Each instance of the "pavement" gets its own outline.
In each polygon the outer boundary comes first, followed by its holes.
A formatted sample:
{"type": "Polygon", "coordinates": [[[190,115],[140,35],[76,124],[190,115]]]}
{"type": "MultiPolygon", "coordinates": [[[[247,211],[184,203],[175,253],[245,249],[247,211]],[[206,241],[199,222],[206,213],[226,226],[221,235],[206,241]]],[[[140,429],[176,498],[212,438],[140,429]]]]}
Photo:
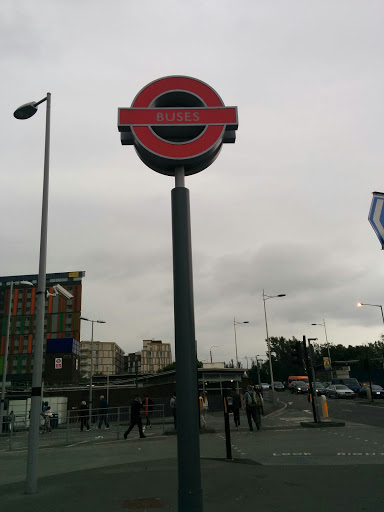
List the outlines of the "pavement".
{"type": "MultiPolygon", "coordinates": [[[[241,427],[236,429],[231,418],[231,435],[232,461],[227,461],[223,417],[218,413],[208,414],[208,423],[216,432],[200,436],[200,447],[204,512],[232,512],[239,507],[260,512],[297,512],[298,508],[307,508],[314,512],[382,512],[384,500],[384,428],[356,422],[347,422],[346,427],[321,430],[304,429],[298,425],[304,419],[310,419],[310,411],[305,401],[282,397],[281,409],[263,418],[263,429],[251,433],[247,427],[245,413],[241,413],[241,427]]],[[[109,512],[132,510],[177,511],[177,448],[176,437],[149,430],[147,439],[140,439],[132,432],[128,440],[96,440],[64,446],[47,447],[39,452],[39,492],[34,495],[24,495],[26,450],[0,452],[0,492],[2,509],[26,512],[54,506],[55,512],[74,512],[86,510],[109,512]]]]}

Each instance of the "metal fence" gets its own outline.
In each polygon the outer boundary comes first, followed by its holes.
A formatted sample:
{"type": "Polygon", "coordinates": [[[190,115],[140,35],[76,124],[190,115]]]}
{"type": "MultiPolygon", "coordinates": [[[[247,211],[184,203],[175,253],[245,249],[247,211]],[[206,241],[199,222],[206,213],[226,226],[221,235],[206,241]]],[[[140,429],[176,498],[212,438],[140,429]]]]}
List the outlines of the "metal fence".
{"type": "MultiPolygon", "coordinates": [[[[75,410],[68,410],[65,418],[60,418],[54,413],[48,422],[45,417],[41,416],[39,447],[45,447],[61,445],[70,445],[122,439],[124,433],[127,429],[131,421],[130,407],[118,407],[116,408],[109,408],[107,414],[101,414],[98,410],[93,412],[90,419],[89,411],[85,410],[86,416],[82,416],[83,411],[75,410]]],[[[29,422],[24,415],[8,416],[4,418],[2,429],[0,433],[0,452],[6,450],[24,449],[28,446],[29,422]]],[[[165,427],[164,404],[154,404],[147,417],[143,411],[141,415],[144,433],[164,434],[165,427]]],[[[133,437],[139,432],[136,425],[129,437],[133,437]]]]}

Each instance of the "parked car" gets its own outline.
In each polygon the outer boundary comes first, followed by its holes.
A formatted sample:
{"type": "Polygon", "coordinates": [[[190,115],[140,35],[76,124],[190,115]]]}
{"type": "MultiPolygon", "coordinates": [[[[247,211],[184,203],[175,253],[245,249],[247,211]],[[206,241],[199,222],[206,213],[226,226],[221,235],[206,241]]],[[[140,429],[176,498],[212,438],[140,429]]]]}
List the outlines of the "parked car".
{"type": "Polygon", "coordinates": [[[358,394],[361,388],[360,384],[359,383],[356,378],[336,378],[332,379],[332,385],[338,385],[338,384],[346,386],[357,394],[358,394]]]}
{"type": "MultiPolygon", "coordinates": [[[[384,398],[384,390],[381,386],[372,384],[372,398],[377,398],[375,399],[384,398]]],[[[371,388],[370,387],[369,385],[363,385],[359,392],[359,396],[363,398],[367,398],[367,390],[371,388]]]]}
{"type": "Polygon", "coordinates": [[[318,396],[327,394],[326,393],[326,388],[322,382],[315,382],[316,392],[316,393],[318,396]]]}
{"type": "Polygon", "coordinates": [[[279,381],[275,381],[274,383],[274,387],[275,391],[284,391],[285,389],[285,387],[282,382],[279,381]]]}
{"type": "Polygon", "coordinates": [[[350,388],[345,385],[339,384],[335,384],[337,385],[330,385],[330,386],[326,388],[326,396],[329,398],[351,398],[351,399],[355,398],[355,394],[350,388]]]}
{"type": "Polygon", "coordinates": [[[266,383],[263,383],[262,381],[261,386],[263,391],[268,391],[270,388],[270,384],[266,383]]]}
{"type": "Polygon", "coordinates": [[[303,394],[308,393],[309,389],[309,387],[305,382],[301,381],[292,381],[290,385],[290,390],[291,394],[295,394],[293,393],[299,394],[303,394]]]}

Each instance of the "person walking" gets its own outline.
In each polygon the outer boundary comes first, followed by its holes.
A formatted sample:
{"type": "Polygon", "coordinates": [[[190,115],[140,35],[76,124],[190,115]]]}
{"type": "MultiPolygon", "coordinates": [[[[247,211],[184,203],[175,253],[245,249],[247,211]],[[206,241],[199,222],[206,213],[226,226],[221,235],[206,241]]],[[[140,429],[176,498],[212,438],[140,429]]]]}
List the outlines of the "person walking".
{"type": "Polygon", "coordinates": [[[44,417],[43,433],[50,433],[52,432],[50,420],[51,420],[52,414],[51,407],[49,406],[48,405],[45,411],[40,414],[44,417]]]}
{"type": "Polygon", "coordinates": [[[150,420],[150,413],[152,412],[153,408],[153,403],[154,403],[146,394],[144,401],[144,410],[146,418],[146,423],[145,428],[151,428],[152,426],[150,420]]]}
{"type": "Polygon", "coordinates": [[[206,425],[206,415],[208,408],[208,401],[205,390],[200,393],[199,400],[200,411],[202,426],[205,427],[206,425]]]}
{"type": "Polygon", "coordinates": [[[175,430],[177,428],[176,413],[176,393],[175,391],[170,401],[170,405],[174,420],[174,426],[175,430]]]}
{"type": "Polygon", "coordinates": [[[131,402],[131,411],[130,426],[124,434],[124,439],[126,440],[128,435],[136,424],[138,426],[140,438],[144,438],[146,437],[143,432],[142,422],[140,412],[143,407],[141,400],[139,395],[136,395],[135,399],[131,402]]]}
{"type": "Polygon", "coordinates": [[[261,426],[261,421],[259,409],[261,408],[261,404],[260,395],[257,393],[255,391],[251,385],[247,385],[247,391],[244,396],[244,400],[248,422],[250,431],[253,432],[252,418],[256,426],[259,431],[261,426]]]}
{"type": "Polygon", "coordinates": [[[99,411],[99,421],[98,428],[100,429],[104,421],[105,425],[105,429],[109,429],[108,416],[108,409],[109,407],[107,401],[103,395],[100,396],[99,411]]]}
{"type": "Polygon", "coordinates": [[[90,429],[89,422],[89,409],[86,403],[87,402],[83,400],[81,403],[79,411],[80,423],[80,429],[82,432],[85,425],[87,431],[91,430],[90,429]]]}
{"type": "Polygon", "coordinates": [[[235,426],[238,427],[240,426],[240,417],[241,399],[240,394],[236,392],[236,388],[234,388],[233,387],[231,396],[232,398],[232,407],[235,426]]]}

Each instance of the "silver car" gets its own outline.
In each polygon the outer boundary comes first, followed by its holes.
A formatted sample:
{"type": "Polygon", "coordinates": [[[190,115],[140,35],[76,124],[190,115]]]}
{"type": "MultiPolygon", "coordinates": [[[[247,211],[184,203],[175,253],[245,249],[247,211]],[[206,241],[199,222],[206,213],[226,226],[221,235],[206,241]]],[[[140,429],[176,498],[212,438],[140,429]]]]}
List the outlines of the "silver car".
{"type": "Polygon", "coordinates": [[[351,398],[351,399],[355,398],[355,394],[351,389],[344,385],[338,384],[334,385],[331,385],[326,388],[326,396],[329,398],[351,398]]]}

